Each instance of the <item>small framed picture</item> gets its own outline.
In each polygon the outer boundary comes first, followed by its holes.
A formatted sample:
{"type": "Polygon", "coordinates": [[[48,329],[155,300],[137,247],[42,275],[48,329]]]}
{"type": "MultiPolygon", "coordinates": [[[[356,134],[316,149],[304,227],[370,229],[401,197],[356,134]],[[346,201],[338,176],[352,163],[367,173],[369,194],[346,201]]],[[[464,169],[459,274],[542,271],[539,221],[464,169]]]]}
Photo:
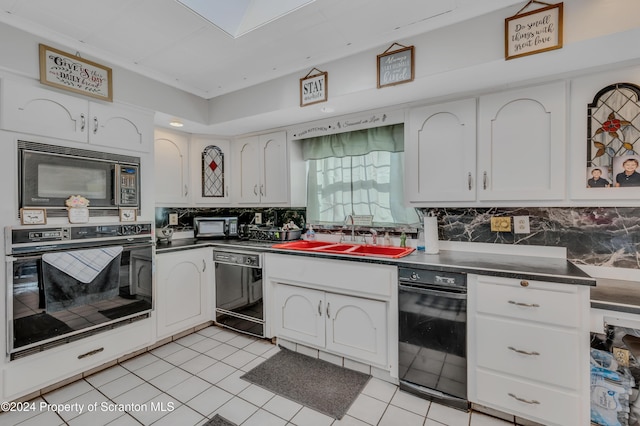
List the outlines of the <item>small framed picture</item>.
{"type": "Polygon", "coordinates": [[[70,207],[68,210],[68,218],[69,222],[73,224],[88,223],[90,214],[88,207],[70,207]]]}
{"type": "Polygon", "coordinates": [[[135,221],[137,216],[137,212],[135,208],[121,208],[119,211],[120,221],[123,222],[131,222],[135,221]]]}
{"type": "Polygon", "coordinates": [[[20,216],[21,224],[24,225],[47,224],[46,209],[42,209],[20,208],[20,216]]]}

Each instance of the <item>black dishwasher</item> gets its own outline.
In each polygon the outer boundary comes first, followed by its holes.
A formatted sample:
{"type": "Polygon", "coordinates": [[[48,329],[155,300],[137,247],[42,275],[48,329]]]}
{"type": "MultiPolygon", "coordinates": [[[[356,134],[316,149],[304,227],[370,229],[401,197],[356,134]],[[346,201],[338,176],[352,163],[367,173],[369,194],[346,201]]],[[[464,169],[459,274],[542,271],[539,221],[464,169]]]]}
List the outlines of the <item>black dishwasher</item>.
{"type": "Polygon", "coordinates": [[[424,398],[459,409],[468,410],[467,391],[466,319],[467,297],[466,274],[407,267],[399,267],[399,368],[400,388],[424,398]]]}

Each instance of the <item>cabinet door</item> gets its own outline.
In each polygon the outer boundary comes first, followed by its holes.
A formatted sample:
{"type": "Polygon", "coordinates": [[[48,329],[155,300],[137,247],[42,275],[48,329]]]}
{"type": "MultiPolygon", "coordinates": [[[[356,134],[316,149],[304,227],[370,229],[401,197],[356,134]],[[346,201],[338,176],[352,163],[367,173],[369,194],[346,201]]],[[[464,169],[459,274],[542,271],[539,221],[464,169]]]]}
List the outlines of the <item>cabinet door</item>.
{"type": "Polygon", "coordinates": [[[387,336],[386,321],[387,315],[385,302],[330,293],[326,293],[326,315],[327,321],[326,340],[326,349],[331,352],[343,354],[345,356],[374,364],[383,365],[387,362],[387,336]]]}
{"type": "Polygon", "coordinates": [[[565,192],[565,83],[561,82],[543,86],[516,90],[481,97],[479,102],[478,141],[478,172],[479,186],[478,199],[483,200],[548,200],[563,199],[565,192]]]}
{"type": "Polygon", "coordinates": [[[278,132],[271,134],[260,136],[261,180],[259,190],[261,202],[272,205],[275,204],[287,204],[289,183],[288,180],[288,162],[287,149],[286,132],[278,132]]]}
{"type": "Polygon", "coordinates": [[[118,148],[142,152],[150,152],[153,136],[153,115],[148,112],[115,104],[108,105],[90,102],[89,107],[90,111],[89,136],[89,144],[118,148]]]}
{"type": "Polygon", "coordinates": [[[234,145],[234,158],[236,175],[234,178],[234,183],[237,187],[233,194],[237,197],[236,202],[240,204],[260,204],[260,157],[259,136],[238,140],[234,145]]]}
{"type": "Polygon", "coordinates": [[[193,188],[193,199],[196,204],[211,205],[224,204],[229,203],[230,199],[229,183],[230,185],[229,172],[231,167],[230,142],[227,140],[211,139],[198,137],[192,140],[190,144],[190,167],[192,179],[191,188],[193,188]]]}
{"type": "Polygon", "coordinates": [[[276,336],[321,348],[325,346],[325,313],[324,292],[305,288],[278,284],[276,287],[274,311],[276,336]]]}
{"type": "Polygon", "coordinates": [[[8,130],[79,142],[87,142],[87,131],[89,127],[88,102],[82,99],[62,94],[39,87],[8,81],[5,78],[2,82],[2,92],[0,97],[1,127],[8,130]]]}
{"type": "Polygon", "coordinates": [[[189,150],[188,139],[186,135],[161,131],[155,131],[154,154],[155,162],[154,169],[155,173],[156,205],[166,205],[170,206],[187,204],[189,200],[189,168],[188,170],[189,150]]]}
{"type": "Polygon", "coordinates": [[[157,257],[157,297],[156,301],[157,329],[158,338],[163,338],[183,331],[200,324],[204,323],[210,319],[210,292],[213,285],[212,274],[212,258],[210,250],[186,250],[188,251],[161,254],[157,257]]]}
{"type": "Polygon", "coordinates": [[[409,136],[405,145],[406,183],[407,200],[414,206],[422,202],[443,201],[473,201],[476,197],[476,99],[423,107],[414,109],[410,112],[409,125],[409,136]]]}

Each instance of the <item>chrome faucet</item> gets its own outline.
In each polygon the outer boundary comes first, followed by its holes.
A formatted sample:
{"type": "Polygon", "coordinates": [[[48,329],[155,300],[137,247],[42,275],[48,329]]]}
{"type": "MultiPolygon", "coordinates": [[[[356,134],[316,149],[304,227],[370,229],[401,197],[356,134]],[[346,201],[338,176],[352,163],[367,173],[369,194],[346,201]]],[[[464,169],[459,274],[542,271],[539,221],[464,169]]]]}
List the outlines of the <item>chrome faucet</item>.
{"type": "Polygon", "coordinates": [[[377,231],[374,229],[370,229],[370,231],[372,235],[372,245],[377,245],[377,231]]]}

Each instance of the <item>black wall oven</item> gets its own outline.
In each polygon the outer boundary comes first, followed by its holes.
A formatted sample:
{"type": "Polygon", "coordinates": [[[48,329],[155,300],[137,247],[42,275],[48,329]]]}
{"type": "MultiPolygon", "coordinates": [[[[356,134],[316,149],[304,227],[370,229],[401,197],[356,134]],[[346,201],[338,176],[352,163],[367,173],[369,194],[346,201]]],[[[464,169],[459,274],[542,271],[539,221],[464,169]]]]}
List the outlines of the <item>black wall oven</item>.
{"type": "Polygon", "coordinates": [[[151,237],[152,223],[129,224],[4,228],[7,247],[7,354],[13,360],[148,317],[153,307],[153,241],[151,237]]]}

